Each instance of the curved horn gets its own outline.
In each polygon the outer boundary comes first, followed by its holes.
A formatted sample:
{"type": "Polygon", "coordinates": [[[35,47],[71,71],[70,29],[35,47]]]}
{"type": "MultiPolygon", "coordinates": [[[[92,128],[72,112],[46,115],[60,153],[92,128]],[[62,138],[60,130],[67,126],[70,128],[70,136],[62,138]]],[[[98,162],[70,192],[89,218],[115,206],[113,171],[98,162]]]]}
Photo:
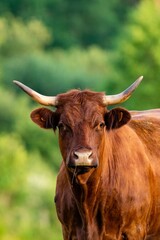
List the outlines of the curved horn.
{"type": "Polygon", "coordinates": [[[14,80],[13,82],[25,92],[30,96],[36,101],[41,104],[47,106],[56,106],[58,104],[57,99],[54,95],[53,97],[51,96],[46,96],[42,95],[35,91],[25,85],[18,81],[14,80]]]}
{"type": "Polygon", "coordinates": [[[142,80],[143,78],[143,76],[142,76],[138,78],[132,85],[122,92],[118,94],[114,95],[112,95],[104,96],[103,101],[103,102],[106,106],[108,105],[112,105],[124,102],[125,101],[130,97],[133,92],[138,86],[142,80]]]}

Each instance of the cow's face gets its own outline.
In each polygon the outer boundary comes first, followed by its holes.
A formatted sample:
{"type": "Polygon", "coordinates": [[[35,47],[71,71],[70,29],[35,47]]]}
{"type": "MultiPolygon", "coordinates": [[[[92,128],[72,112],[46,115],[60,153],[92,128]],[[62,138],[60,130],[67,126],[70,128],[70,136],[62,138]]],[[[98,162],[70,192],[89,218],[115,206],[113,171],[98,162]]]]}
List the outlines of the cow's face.
{"type": "Polygon", "coordinates": [[[98,152],[102,142],[105,129],[105,122],[104,117],[106,109],[95,102],[94,103],[89,100],[85,99],[85,95],[83,101],[78,101],[73,104],[73,102],[69,102],[64,105],[56,110],[60,113],[60,117],[58,125],[59,131],[59,143],[63,157],[65,160],[66,164],[69,168],[82,167],[97,167],[99,163],[98,160],[99,159],[98,152]]]}
{"type": "Polygon", "coordinates": [[[102,102],[102,94],[95,93],[86,91],[74,91],[59,96],[57,110],[54,112],[45,108],[37,109],[31,113],[31,117],[33,121],[39,125],[40,127],[47,128],[59,129],[59,143],[62,155],[66,165],[71,171],[76,168],[80,169],[83,171],[87,170],[93,167],[96,168],[99,164],[100,155],[103,148],[107,131],[120,127],[127,123],[130,119],[130,115],[128,111],[120,108],[116,108],[110,111],[106,109],[102,102]]]}

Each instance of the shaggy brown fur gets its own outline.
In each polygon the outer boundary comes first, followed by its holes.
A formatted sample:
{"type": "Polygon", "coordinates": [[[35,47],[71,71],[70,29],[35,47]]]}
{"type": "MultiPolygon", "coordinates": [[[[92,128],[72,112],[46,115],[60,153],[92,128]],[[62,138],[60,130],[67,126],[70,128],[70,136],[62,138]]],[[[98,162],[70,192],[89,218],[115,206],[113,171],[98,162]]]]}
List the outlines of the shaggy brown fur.
{"type": "Polygon", "coordinates": [[[63,159],[57,180],[57,186],[55,199],[58,217],[62,225],[64,240],[141,240],[145,239],[150,240],[160,240],[160,131],[160,110],[155,110],[140,112],[130,112],[121,108],[115,108],[109,111],[105,107],[102,102],[103,93],[96,93],[89,91],[79,91],[75,90],[58,96],[59,103],[55,112],[53,112],[45,108],[41,108],[32,112],[31,117],[33,121],[43,128],[59,128],[59,143],[63,159]],[[92,163],[91,167],[74,167],[74,153],[79,150],[87,150],[92,151],[92,163]]]}

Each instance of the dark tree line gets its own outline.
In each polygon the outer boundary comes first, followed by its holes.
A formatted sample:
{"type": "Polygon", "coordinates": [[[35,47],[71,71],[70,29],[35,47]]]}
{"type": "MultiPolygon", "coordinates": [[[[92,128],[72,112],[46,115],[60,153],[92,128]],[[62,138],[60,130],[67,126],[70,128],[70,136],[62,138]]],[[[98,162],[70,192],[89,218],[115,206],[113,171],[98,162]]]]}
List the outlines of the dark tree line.
{"type": "Polygon", "coordinates": [[[53,36],[53,41],[51,44],[56,47],[68,48],[72,46],[78,46],[85,47],[96,44],[104,48],[109,48],[113,46],[113,41],[117,36],[122,29],[127,19],[129,11],[140,1],[134,0],[115,0],[111,1],[101,0],[88,0],[90,1],[83,0],[79,1],[71,0],[12,0],[8,1],[1,1],[0,6],[0,15],[9,14],[13,14],[13,16],[22,18],[24,20],[35,18],[41,20],[45,25],[49,27],[53,36]]]}

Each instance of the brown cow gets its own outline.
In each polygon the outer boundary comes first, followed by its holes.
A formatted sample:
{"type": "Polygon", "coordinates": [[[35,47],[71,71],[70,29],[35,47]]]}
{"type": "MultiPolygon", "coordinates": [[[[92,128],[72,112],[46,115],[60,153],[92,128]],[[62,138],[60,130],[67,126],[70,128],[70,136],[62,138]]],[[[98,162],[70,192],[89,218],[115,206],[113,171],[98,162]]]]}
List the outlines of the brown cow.
{"type": "Polygon", "coordinates": [[[90,91],[86,91],[73,90],[64,94],[61,94],[56,97],[48,97],[41,95],[19,82],[14,82],[33,98],[41,104],[56,106],[56,111],[54,112],[46,108],[41,108],[34,110],[31,114],[32,120],[42,128],[50,128],[54,129],[59,128],[59,143],[61,152],[63,157],[63,161],[57,179],[57,186],[55,199],[58,217],[62,225],[64,240],[140,240],[144,239],[151,240],[160,240],[160,110],[157,109],[139,112],[130,112],[122,108],[114,108],[109,111],[106,106],[125,101],[139,84],[142,78],[140,78],[125,91],[119,94],[112,96],[106,96],[102,93],[97,93],[90,91]]]}

